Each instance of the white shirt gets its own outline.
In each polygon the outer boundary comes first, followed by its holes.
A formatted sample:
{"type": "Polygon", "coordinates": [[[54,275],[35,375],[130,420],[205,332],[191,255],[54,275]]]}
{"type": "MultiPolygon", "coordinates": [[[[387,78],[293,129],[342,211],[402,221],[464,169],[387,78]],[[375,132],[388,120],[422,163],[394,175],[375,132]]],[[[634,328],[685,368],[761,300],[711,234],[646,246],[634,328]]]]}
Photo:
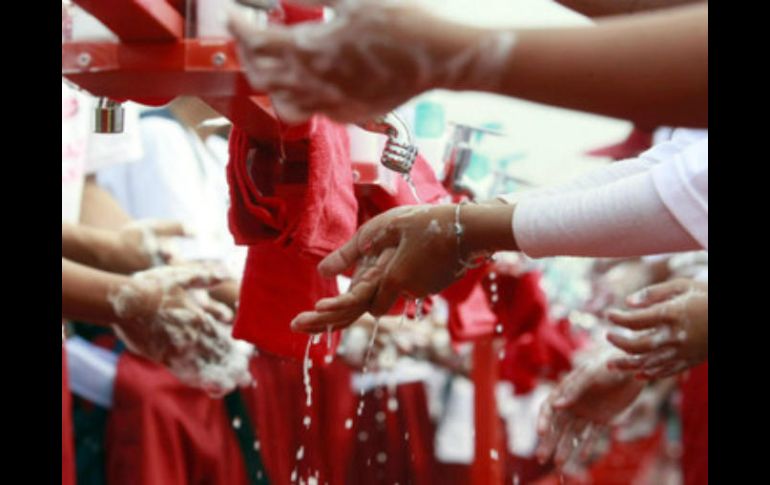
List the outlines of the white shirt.
{"type": "MultiPolygon", "coordinates": [[[[512,223],[514,234],[521,250],[531,257],[564,255],[610,257],[624,257],[669,252],[695,250],[708,247],[708,144],[707,131],[677,130],[671,140],[662,143],[641,154],[638,158],[617,162],[593,171],[565,185],[516,195],[519,199],[512,223]]],[[[509,203],[516,199],[512,196],[503,196],[509,203]]]]}
{"type": "Polygon", "coordinates": [[[86,175],[100,168],[133,161],[141,157],[142,147],[137,130],[138,114],[134,107],[126,106],[126,128],[122,134],[94,134],[91,126],[94,98],[81,91],[78,91],[62,81],[62,222],[76,223],[79,219],[83,188],[86,175]]]}

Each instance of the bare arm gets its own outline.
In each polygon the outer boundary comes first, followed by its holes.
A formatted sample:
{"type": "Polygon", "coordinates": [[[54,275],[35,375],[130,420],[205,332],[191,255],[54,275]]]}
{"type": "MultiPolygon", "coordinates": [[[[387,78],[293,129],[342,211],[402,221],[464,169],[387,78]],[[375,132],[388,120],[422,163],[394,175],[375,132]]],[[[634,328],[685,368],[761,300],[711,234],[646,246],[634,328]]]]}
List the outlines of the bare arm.
{"type": "Polygon", "coordinates": [[[107,229],[117,230],[132,221],[132,217],[122,208],[110,193],[105,190],[96,183],[95,176],[91,175],[87,177],[84,187],[81,209],[80,222],[85,225],[107,229]]]}
{"type": "Polygon", "coordinates": [[[630,13],[667,8],[685,4],[702,2],[704,0],[555,0],[556,2],[570,9],[589,17],[599,17],[613,15],[630,13]]]}
{"type": "MultiPolygon", "coordinates": [[[[669,11],[615,18],[603,21],[594,27],[522,30],[516,33],[516,44],[503,71],[499,87],[491,91],[547,104],[631,120],[641,124],[708,127],[708,4],[703,4],[669,11]]],[[[455,88],[472,89],[476,86],[460,84],[455,88]]]]}
{"type": "Polygon", "coordinates": [[[119,319],[108,299],[108,294],[111,289],[128,283],[128,277],[90,268],[62,257],[62,317],[85,321],[101,325],[107,325],[119,319]]]}
{"type": "Polygon", "coordinates": [[[436,88],[490,92],[557,106],[626,119],[648,126],[666,125],[700,127],[708,126],[708,3],[611,18],[588,27],[528,29],[485,29],[449,22],[412,5],[361,1],[340,6],[337,18],[330,24],[303,24],[293,27],[272,26],[264,30],[235,15],[231,20],[231,28],[242,49],[242,62],[253,88],[272,94],[273,105],[286,122],[301,122],[318,112],[345,122],[362,121],[391,110],[424,91],[436,88]]]}

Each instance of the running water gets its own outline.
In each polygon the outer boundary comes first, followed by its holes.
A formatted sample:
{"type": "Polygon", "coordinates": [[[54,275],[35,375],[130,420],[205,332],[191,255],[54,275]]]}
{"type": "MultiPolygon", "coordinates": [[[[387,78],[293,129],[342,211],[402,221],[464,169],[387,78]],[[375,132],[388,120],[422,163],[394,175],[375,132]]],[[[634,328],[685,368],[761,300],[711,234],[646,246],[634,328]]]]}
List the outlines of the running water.
{"type": "Polygon", "coordinates": [[[303,381],[305,389],[306,399],[306,406],[309,407],[312,405],[312,387],[310,379],[310,369],[312,366],[312,362],[310,359],[310,348],[313,343],[314,339],[312,337],[308,339],[303,362],[303,381]]]}
{"type": "Polygon", "coordinates": [[[415,319],[418,323],[423,317],[423,306],[425,299],[424,297],[420,298],[415,299],[415,319]]]}
{"type": "Polygon", "coordinates": [[[403,179],[407,184],[417,204],[422,204],[423,202],[421,198],[420,198],[413,181],[409,173],[405,173],[407,174],[403,174],[403,179]]]}
{"type": "MultiPolygon", "coordinates": [[[[362,372],[362,377],[368,375],[370,359],[379,326],[379,318],[376,318],[374,324],[371,337],[369,341],[364,359],[364,364],[362,372]]],[[[363,412],[364,406],[364,389],[362,386],[360,393],[360,397],[357,412],[357,416],[361,416],[363,412]]]]}
{"type": "Polygon", "coordinates": [[[331,363],[333,360],[332,337],[332,327],[327,325],[327,354],[324,358],[324,362],[327,364],[331,363]]]}

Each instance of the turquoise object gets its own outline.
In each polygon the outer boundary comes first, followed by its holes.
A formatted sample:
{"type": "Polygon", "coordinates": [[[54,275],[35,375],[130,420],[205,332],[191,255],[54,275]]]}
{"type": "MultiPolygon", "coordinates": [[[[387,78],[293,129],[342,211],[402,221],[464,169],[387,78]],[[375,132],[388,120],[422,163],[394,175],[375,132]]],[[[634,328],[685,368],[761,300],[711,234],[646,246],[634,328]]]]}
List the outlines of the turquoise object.
{"type": "Polygon", "coordinates": [[[414,128],[416,137],[421,138],[439,138],[444,134],[445,124],[445,112],[443,106],[438,103],[430,101],[421,101],[415,107],[415,124],[414,128]]]}

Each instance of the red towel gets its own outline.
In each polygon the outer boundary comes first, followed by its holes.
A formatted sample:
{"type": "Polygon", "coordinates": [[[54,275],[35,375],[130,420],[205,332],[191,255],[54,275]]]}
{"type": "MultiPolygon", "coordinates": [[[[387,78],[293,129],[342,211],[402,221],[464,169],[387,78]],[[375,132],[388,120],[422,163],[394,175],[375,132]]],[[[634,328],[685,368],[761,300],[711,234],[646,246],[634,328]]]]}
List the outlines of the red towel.
{"type": "Polygon", "coordinates": [[[530,271],[521,275],[517,275],[496,264],[494,268],[496,276],[494,281],[487,276],[482,280],[488,296],[492,297],[491,284],[497,284],[498,301],[491,306],[503,328],[502,334],[509,340],[513,340],[524,333],[532,330],[547,318],[547,298],[540,285],[541,274],[536,271],[530,271]]]}
{"type": "Polygon", "coordinates": [[[482,280],[486,275],[487,267],[483,266],[476,269],[471,270],[462,278],[444,290],[441,294],[447,301],[449,305],[448,328],[453,342],[458,342],[471,340],[483,335],[488,335],[493,333],[499,318],[493,313],[482,285],[482,280]]]}
{"type": "Polygon", "coordinates": [[[572,335],[568,319],[564,319],[554,324],[546,320],[541,320],[533,330],[525,333],[507,343],[504,351],[504,355],[500,365],[500,378],[511,381],[514,386],[514,390],[517,395],[525,394],[531,392],[540,380],[547,380],[556,381],[563,374],[571,370],[571,355],[579,346],[579,341],[572,335]]]}
{"type": "Polygon", "coordinates": [[[62,346],[62,485],[75,485],[74,440],[73,442],[72,422],[71,399],[68,387],[66,353],[65,348],[62,346]]]}
{"type": "Polygon", "coordinates": [[[230,160],[228,165],[231,205],[229,212],[230,228],[237,244],[251,245],[270,240],[282,246],[295,248],[298,252],[322,257],[345,243],[355,231],[357,206],[354,194],[346,128],[321,117],[316,117],[311,124],[307,138],[280,143],[276,140],[260,141],[251,139],[241,130],[234,126],[230,140],[230,160]]]}
{"type": "MultiPolygon", "coordinates": [[[[250,246],[241,285],[239,304],[234,325],[234,337],[252,342],[258,349],[302,360],[309,338],[309,334],[291,331],[290,322],[300,312],[313,309],[318,299],[338,295],[336,280],[321,278],[316,268],[320,258],[303,255],[291,249],[285,249],[269,242],[250,246]]],[[[316,362],[327,354],[327,335],[323,334],[318,345],[311,346],[311,355],[316,362]]],[[[339,339],[338,332],[333,332],[332,346],[335,350],[339,339]]]]}

